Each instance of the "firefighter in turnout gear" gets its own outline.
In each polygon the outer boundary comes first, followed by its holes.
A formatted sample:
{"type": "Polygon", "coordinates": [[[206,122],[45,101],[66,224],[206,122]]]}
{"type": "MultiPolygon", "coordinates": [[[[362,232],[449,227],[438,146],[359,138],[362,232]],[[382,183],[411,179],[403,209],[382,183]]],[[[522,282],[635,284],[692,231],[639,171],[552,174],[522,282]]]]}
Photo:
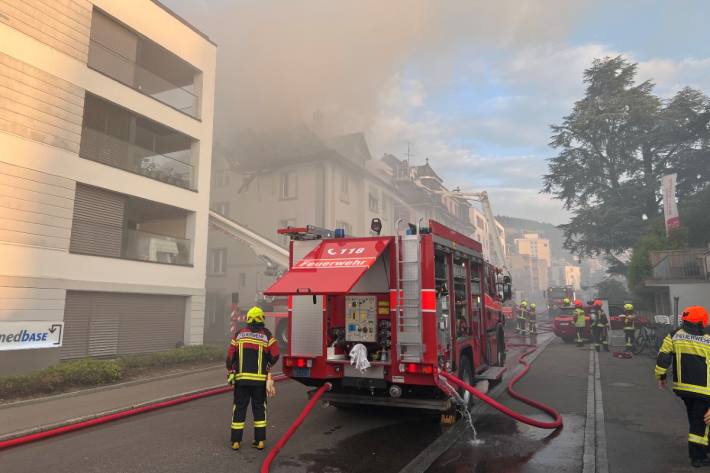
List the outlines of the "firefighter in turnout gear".
{"type": "Polygon", "coordinates": [[[251,401],[254,423],[254,437],[253,448],[263,449],[265,445],[266,431],[266,417],[267,395],[272,396],[276,393],[269,369],[278,361],[279,353],[278,343],[269,330],[264,327],[264,313],[262,309],[255,306],[248,311],[246,319],[247,326],[236,332],[231,341],[226,361],[228,372],[228,382],[234,385],[234,396],[233,417],[231,425],[231,445],[233,450],[239,450],[242,439],[247,407],[251,401]]]}
{"type": "Polygon", "coordinates": [[[516,333],[526,333],[526,322],[527,318],[528,304],[527,300],[522,300],[519,307],[519,311],[518,315],[516,333]]]}
{"type": "Polygon", "coordinates": [[[586,319],[582,301],[576,299],[575,304],[575,311],[574,322],[576,330],[576,343],[578,347],[582,347],[584,344],[584,330],[586,326],[586,319]]]}
{"type": "Polygon", "coordinates": [[[595,349],[599,352],[602,345],[605,351],[609,351],[608,340],[608,334],[609,320],[607,315],[603,310],[602,305],[602,301],[598,300],[595,300],[592,305],[591,316],[592,337],[595,349]]]}
{"type": "Polygon", "coordinates": [[[635,321],[634,308],[631,303],[624,304],[623,324],[623,328],[625,339],[625,351],[632,351],[635,335],[635,321]]]}
{"type": "Polygon", "coordinates": [[[535,302],[530,304],[530,309],[528,312],[528,332],[531,334],[536,334],[536,306],[535,302]]]}
{"type": "Polygon", "coordinates": [[[703,307],[694,306],[684,309],[681,327],[665,337],[657,357],[655,375],[660,389],[665,389],[668,369],[673,365],[673,390],[683,401],[686,407],[689,425],[688,448],[691,464],[695,467],[710,466],[710,461],[707,457],[709,438],[709,428],[705,423],[704,417],[710,414],[710,379],[707,368],[710,364],[710,337],[703,332],[708,323],[708,313],[703,307]]]}

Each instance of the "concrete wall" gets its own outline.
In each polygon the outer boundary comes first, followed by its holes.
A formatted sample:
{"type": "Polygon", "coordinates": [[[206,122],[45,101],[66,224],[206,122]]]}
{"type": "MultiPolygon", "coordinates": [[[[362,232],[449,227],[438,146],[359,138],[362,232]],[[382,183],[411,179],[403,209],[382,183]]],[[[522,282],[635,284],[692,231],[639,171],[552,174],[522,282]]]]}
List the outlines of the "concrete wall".
{"type": "Polygon", "coordinates": [[[682,312],[683,308],[694,305],[699,305],[710,309],[710,282],[705,281],[680,284],[673,284],[669,285],[670,298],[669,299],[669,307],[673,308],[673,300],[677,295],[679,298],[679,311],[682,312]]]}
{"type": "Polygon", "coordinates": [[[84,99],[84,90],[52,75],[0,52],[0,130],[12,133],[50,145],[60,147],[75,153],[79,152],[84,99]]]}
{"type": "Polygon", "coordinates": [[[0,21],[31,37],[56,49],[82,62],[86,62],[88,56],[89,38],[91,19],[91,3],[87,0],[54,0],[50,2],[19,0],[0,0],[0,21]]]}

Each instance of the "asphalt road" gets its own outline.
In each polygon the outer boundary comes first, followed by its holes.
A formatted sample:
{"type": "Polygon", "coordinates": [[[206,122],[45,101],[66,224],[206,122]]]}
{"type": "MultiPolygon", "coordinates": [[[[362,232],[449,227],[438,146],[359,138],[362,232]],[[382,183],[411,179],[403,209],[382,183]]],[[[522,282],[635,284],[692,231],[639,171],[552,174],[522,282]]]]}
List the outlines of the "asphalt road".
{"type": "MultiPolygon", "coordinates": [[[[278,394],[268,405],[268,449],[260,453],[250,447],[252,432],[249,427],[245,433],[245,448],[238,452],[229,450],[229,427],[232,405],[231,395],[220,395],[133,417],[0,452],[0,472],[5,473],[24,473],[43,471],[57,473],[206,472],[256,472],[271,445],[285,432],[307,402],[307,388],[292,380],[277,384],[278,394]]],[[[406,409],[362,408],[343,410],[318,405],[280,454],[272,468],[272,472],[361,472],[398,471],[445,431],[437,417],[406,409]]],[[[246,420],[251,423],[251,411],[246,420]]]]}

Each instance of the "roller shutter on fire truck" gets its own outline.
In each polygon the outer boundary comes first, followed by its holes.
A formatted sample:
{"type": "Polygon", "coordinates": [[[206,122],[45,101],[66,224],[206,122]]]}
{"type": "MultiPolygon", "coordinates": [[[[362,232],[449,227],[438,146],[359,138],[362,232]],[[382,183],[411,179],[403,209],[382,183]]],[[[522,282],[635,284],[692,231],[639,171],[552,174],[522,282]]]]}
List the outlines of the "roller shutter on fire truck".
{"type": "Polygon", "coordinates": [[[65,323],[65,336],[61,354],[62,359],[78,358],[89,356],[110,356],[159,351],[174,348],[176,343],[183,341],[186,298],[179,296],[116,293],[75,291],[67,291],[64,319],[65,323]]]}

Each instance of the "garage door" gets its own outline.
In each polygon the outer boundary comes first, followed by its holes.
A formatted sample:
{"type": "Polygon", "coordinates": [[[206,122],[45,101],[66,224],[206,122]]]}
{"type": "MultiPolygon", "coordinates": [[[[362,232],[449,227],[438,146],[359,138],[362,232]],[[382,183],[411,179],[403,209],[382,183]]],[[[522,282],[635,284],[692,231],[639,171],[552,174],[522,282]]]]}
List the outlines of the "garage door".
{"type": "Polygon", "coordinates": [[[62,359],[76,358],[90,356],[110,356],[166,350],[175,347],[175,343],[184,341],[184,324],[186,297],[174,296],[72,291],[67,291],[64,319],[65,323],[65,336],[61,354],[62,359]]]}

